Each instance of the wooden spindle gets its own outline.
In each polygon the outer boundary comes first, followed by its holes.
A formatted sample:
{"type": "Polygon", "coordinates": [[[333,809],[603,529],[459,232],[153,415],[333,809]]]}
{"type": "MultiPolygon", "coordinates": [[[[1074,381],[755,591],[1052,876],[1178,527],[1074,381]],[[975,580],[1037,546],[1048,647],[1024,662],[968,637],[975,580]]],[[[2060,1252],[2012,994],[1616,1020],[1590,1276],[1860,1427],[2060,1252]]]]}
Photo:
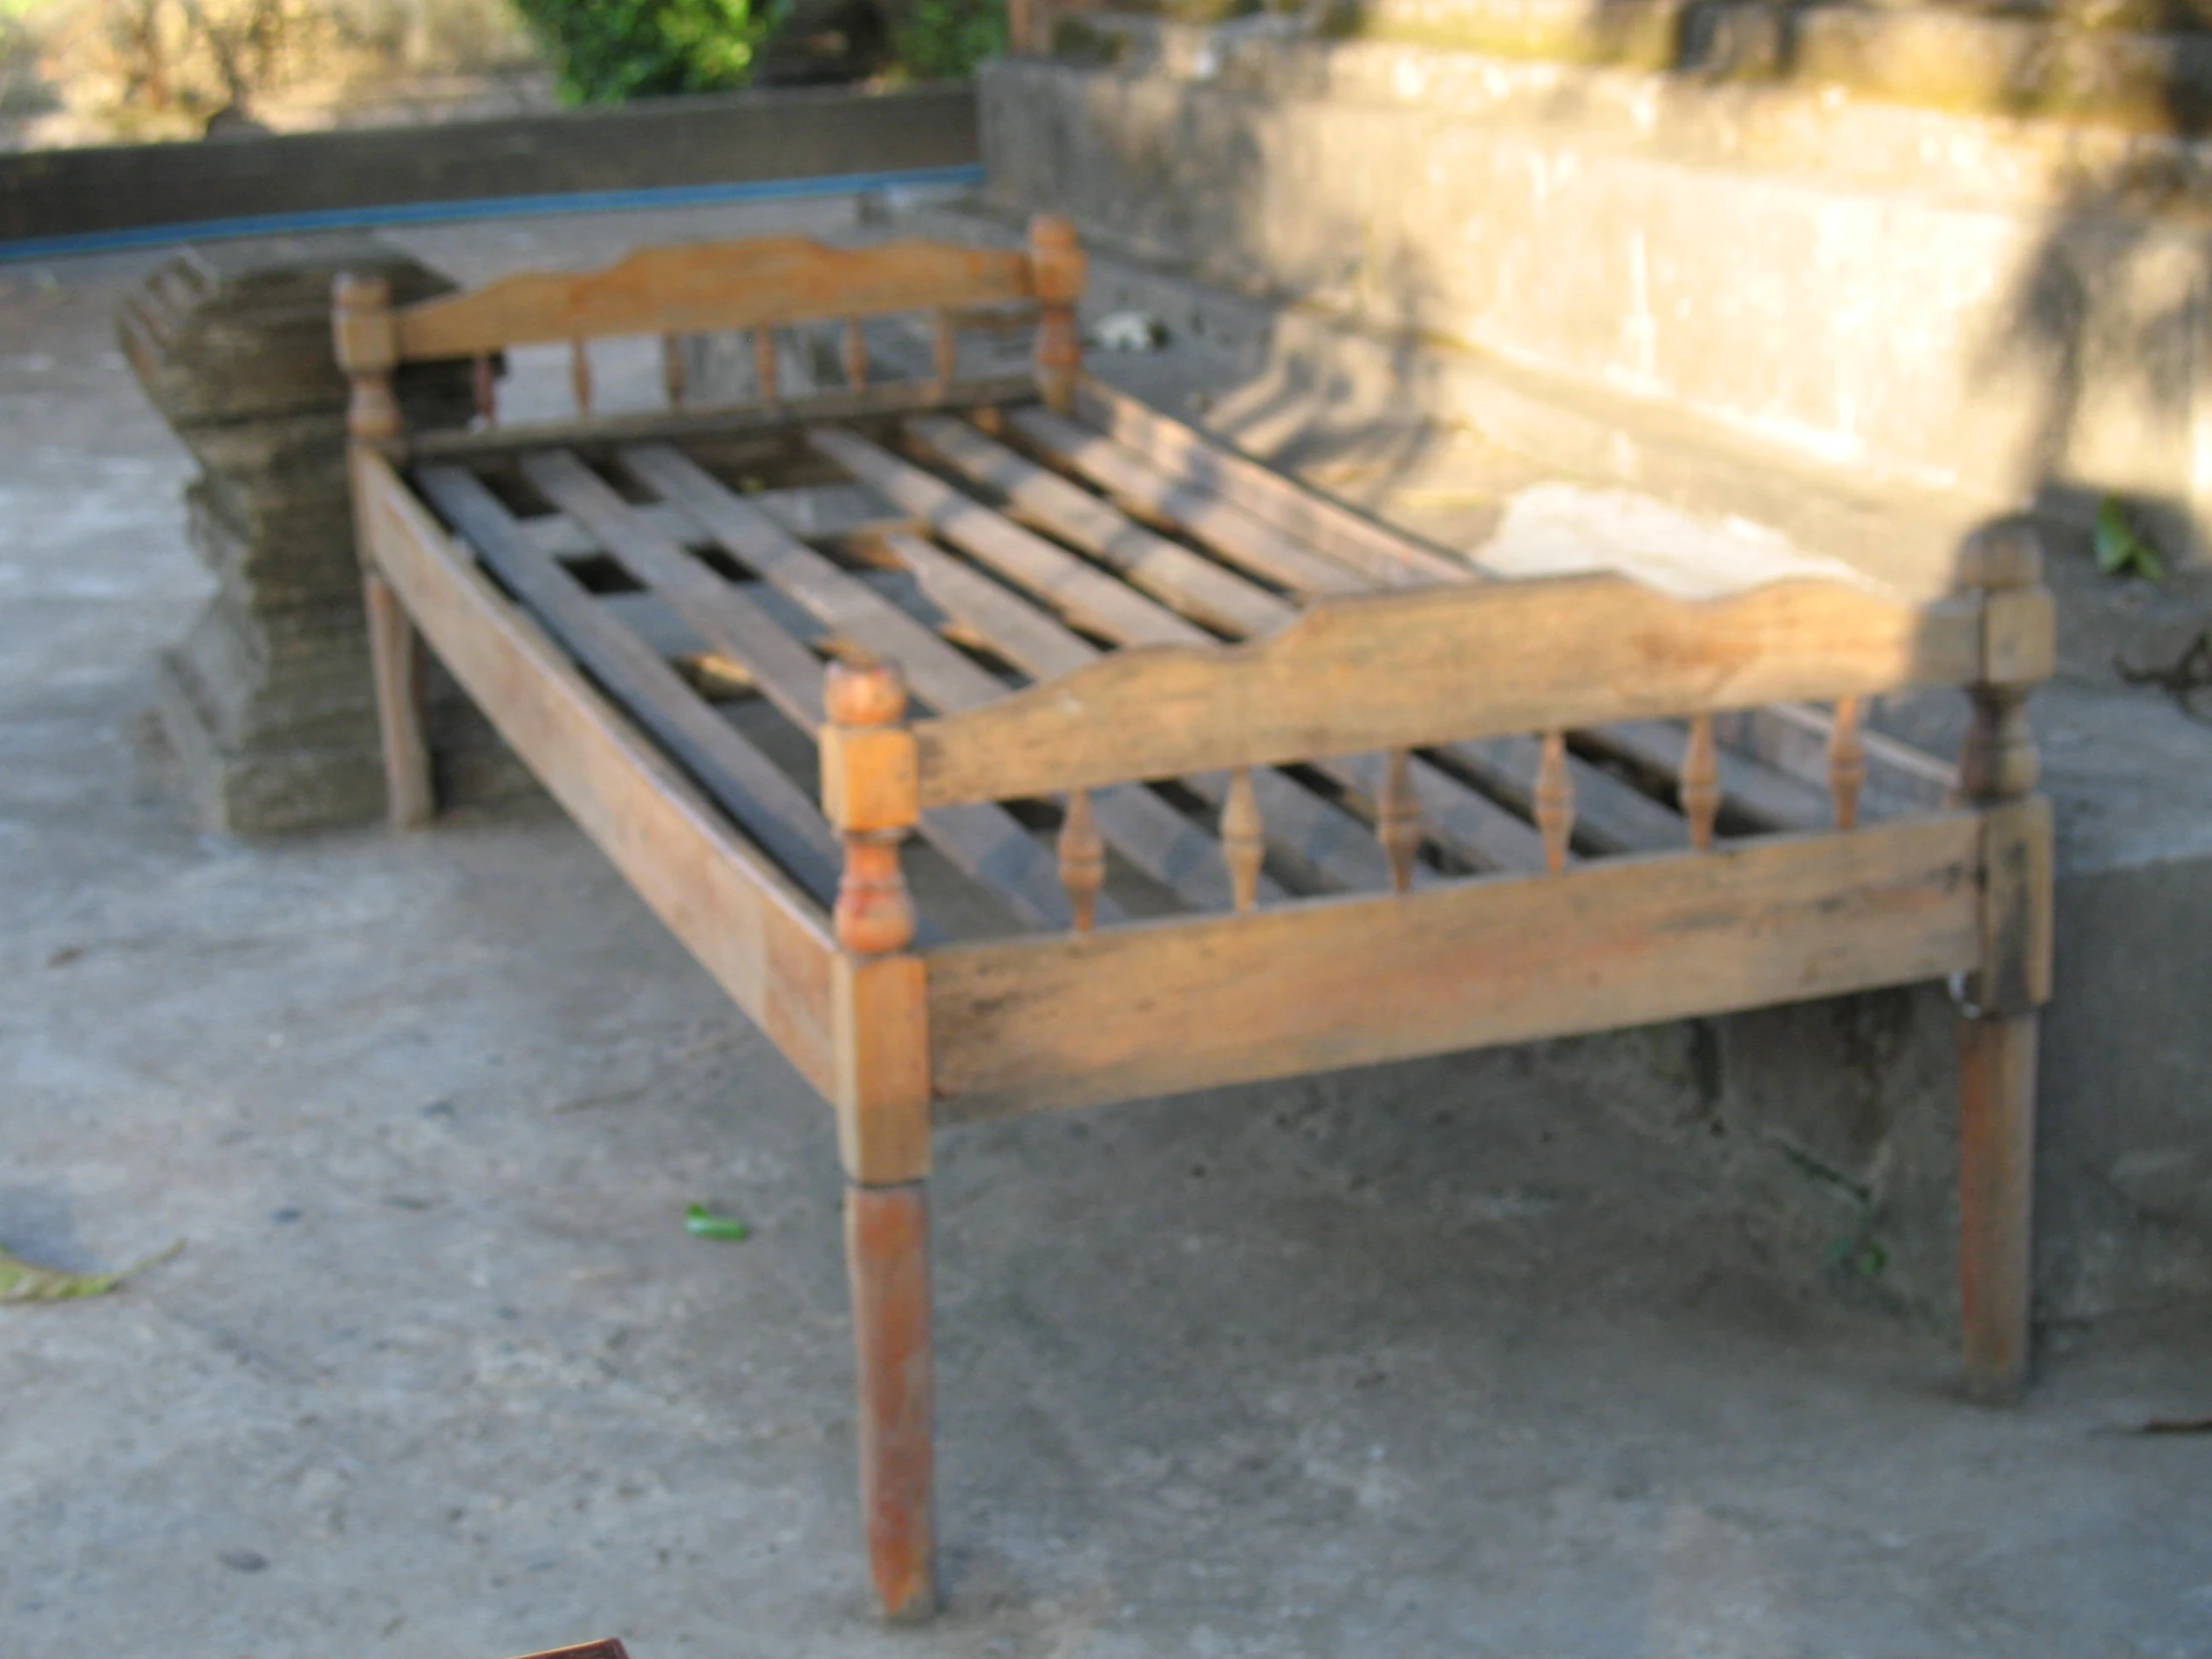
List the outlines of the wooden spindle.
{"type": "Polygon", "coordinates": [[[480,352],[474,358],[472,364],[472,388],[475,413],[486,427],[497,426],[497,385],[492,355],[480,352]]]}
{"type": "Polygon", "coordinates": [[[1868,771],[1866,755],[1860,732],[1860,706],[1857,697],[1848,697],[1837,702],[1827,755],[1836,828],[1847,830],[1857,827],[1861,798],[1868,771]]]}
{"type": "Polygon", "coordinates": [[[899,863],[899,844],[919,817],[913,805],[912,737],[902,729],[907,694],[896,669],[884,663],[831,662],[825,681],[826,710],[830,723],[824,740],[824,784],[828,814],[843,838],[844,862],[833,911],[834,934],[841,947],[858,955],[883,955],[904,950],[914,935],[914,910],[899,863]]]}
{"type": "Polygon", "coordinates": [[[664,334],[661,339],[663,383],[668,406],[672,409],[682,409],[688,397],[688,371],[685,358],[685,337],[675,334],[664,334]]]}
{"type": "Polygon", "coordinates": [[[1420,806],[1411,778],[1409,753],[1394,750],[1388,754],[1383,787],[1377,804],[1377,834],[1389,867],[1392,890],[1402,893],[1409,890],[1415,860],[1422,837],[1420,806]]]}
{"type": "Polygon", "coordinates": [[[1679,804],[1689,824],[1691,842],[1695,849],[1708,850],[1713,845],[1717,817],[1722,798],[1717,750],[1711,716],[1699,715],[1691,720],[1680,780],[1679,804]]]}
{"type": "Polygon", "coordinates": [[[1221,817],[1221,834],[1232,883],[1235,907],[1240,912],[1250,912],[1256,907],[1259,879],[1265,851],[1264,827],[1249,769],[1239,769],[1233,774],[1221,817]]]}
{"type": "Polygon", "coordinates": [[[1545,847],[1547,867],[1553,873],[1562,872],[1567,865],[1574,822],[1573,788],[1563,733],[1553,732],[1543,736],[1541,760],[1534,791],[1534,813],[1545,847]]]}
{"type": "Polygon", "coordinates": [[[1088,933],[1094,929],[1098,897],[1103,885],[1105,869],[1104,845],[1096,825],[1089,792],[1080,790],[1069,793],[1057,844],[1059,872],[1070,902],[1075,932],[1088,933]]]}
{"type": "Polygon", "coordinates": [[[580,339],[571,341],[571,382],[578,416],[591,413],[593,398],[593,378],[586,340],[580,339]]]}
{"type": "Polygon", "coordinates": [[[935,370],[938,380],[948,384],[956,377],[957,363],[957,338],[951,311],[939,308],[934,315],[934,352],[935,370]]]}
{"type": "Polygon", "coordinates": [[[773,403],[780,400],[778,345],[773,327],[764,325],[754,330],[753,338],[755,365],[758,391],[760,400],[773,403]]]}
{"type": "Polygon", "coordinates": [[[845,319],[842,338],[842,364],[847,381],[854,388],[864,387],[868,377],[868,352],[860,320],[855,317],[845,319]]]}
{"type": "Polygon", "coordinates": [[[1034,290],[1039,306],[1035,348],[1035,367],[1041,397],[1054,412],[1071,416],[1082,363],[1082,350],[1075,309],[1085,287],[1087,265],[1073,222],[1057,216],[1039,215],[1031,221],[1028,243],[1034,290]]]}

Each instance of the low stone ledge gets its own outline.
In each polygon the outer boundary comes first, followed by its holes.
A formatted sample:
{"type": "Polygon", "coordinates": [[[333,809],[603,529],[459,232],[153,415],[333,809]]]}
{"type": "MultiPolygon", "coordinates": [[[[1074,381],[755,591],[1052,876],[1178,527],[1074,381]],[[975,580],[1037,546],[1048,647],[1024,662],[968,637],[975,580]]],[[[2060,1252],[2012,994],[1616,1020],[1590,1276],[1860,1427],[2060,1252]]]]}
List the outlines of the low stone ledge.
{"type": "MultiPolygon", "coordinates": [[[[341,270],[386,276],[401,303],[448,290],[451,282],[393,248],[368,238],[344,236],[241,242],[185,249],[127,300],[117,320],[122,346],[150,397],[203,468],[185,494],[189,542],[218,580],[218,591],[180,644],[163,654],[157,676],[157,720],[171,757],[168,772],[207,828],[242,833],[285,832],[365,823],[382,812],[383,786],[343,454],[346,385],[330,356],[330,283],[341,270]]],[[[442,774],[461,798],[521,788],[523,777],[489,729],[434,667],[429,682],[442,774]]],[[[464,422],[471,406],[466,367],[438,365],[401,374],[398,391],[409,420],[445,424],[464,422]]]]}

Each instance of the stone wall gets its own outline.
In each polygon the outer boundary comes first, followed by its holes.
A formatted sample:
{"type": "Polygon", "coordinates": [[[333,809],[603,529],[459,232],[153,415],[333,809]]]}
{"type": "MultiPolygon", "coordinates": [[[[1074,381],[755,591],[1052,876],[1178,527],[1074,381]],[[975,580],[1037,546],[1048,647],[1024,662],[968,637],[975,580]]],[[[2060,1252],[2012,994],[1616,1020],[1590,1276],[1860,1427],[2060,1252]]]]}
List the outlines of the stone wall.
{"type": "MultiPolygon", "coordinates": [[[[1679,429],[1866,484],[1947,493],[1991,510],[2034,496],[2077,517],[2107,491],[2132,496],[2178,545],[2190,542],[2212,494],[2212,252],[2199,219],[2212,151],[2181,137],[1913,108],[1814,86],[1714,80],[1380,43],[1298,39],[1269,26],[1152,30],[1109,68],[1033,59],[995,64],[982,79],[983,133],[992,192],[1007,207],[1070,210],[1095,238],[1216,280],[1407,345],[1409,355],[1459,349],[1624,411],[1661,410],[1679,429]]],[[[1409,374],[1406,391],[1461,419],[1426,372],[1409,374]]]]}

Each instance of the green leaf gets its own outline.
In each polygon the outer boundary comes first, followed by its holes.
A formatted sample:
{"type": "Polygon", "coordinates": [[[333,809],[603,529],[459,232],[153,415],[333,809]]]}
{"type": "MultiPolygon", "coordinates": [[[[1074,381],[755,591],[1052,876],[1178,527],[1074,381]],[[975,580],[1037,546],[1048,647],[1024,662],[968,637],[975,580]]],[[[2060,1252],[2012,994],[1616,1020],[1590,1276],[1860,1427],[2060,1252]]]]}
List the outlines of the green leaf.
{"type": "Polygon", "coordinates": [[[749,1227],[739,1220],[712,1212],[702,1205],[694,1204],[688,1208],[685,1230],[694,1237],[731,1242],[745,1242],[751,1237],[749,1227]]]}
{"type": "Polygon", "coordinates": [[[73,1274],[32,1265],[0,1250],[0,1304],[58,1302],[106,1296],[132,1277],[179,1254],[184,1247],[182,1239],[165,1250],[140,1263],[116,1273],[101,1275],[73,1274]]]}
{"type": "Polygon", "coordinates": [[[2162,579],[2165,573],[2163,561],[2157,550],[2140,532],[2122,501],[2118,497],[2107,495],[2100,503],[2094,524],[2093,547],[2098,568],[2108,575],[2140,578],[2153,581],[2162,579]]]}

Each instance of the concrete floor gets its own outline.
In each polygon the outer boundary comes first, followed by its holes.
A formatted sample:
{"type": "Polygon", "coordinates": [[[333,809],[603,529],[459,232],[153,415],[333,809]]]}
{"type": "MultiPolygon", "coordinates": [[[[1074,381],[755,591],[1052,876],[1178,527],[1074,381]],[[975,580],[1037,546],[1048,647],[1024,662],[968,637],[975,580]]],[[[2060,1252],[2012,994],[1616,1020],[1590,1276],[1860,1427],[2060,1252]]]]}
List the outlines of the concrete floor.
{"type": "MultiPolygon", "coordinates": [[[[867,1617],[857,1540],[835,1168],[828,1115],[562,820],[537,803],[461,813],[406,840],[370,831],[254,845],[197,837],[142,781],[131,743],[152,651],[182,630],[205,587],[181,539],[183,456],[141,401],[107,330],[144,260],[0,272],[0,1246],[65,1267],[115,1266],[184,1238],[186,1253],[105,1302],[0,1310],[0,1656],[484,1659],[615,1633],[636,1657],[1495,1655],[1502,1659],[2018,1659],[2212,1655],[2212,1437],[2137,1433],[2144,1420],[2212,1411],[2212,1332],[2112,1325],[2050,1332],[2034,1396],[2011,1414],[1969,1409],[1948,1392],[1948,1339],[1849,1293],[1714,1177],[1712,1149],[1668,1119],[1635,1034],[1030,1121],[944,1137],[937,1186],[945,1616],[927,1631],[881,1632],[867,1617]],[[752,1243],[704,1244],[681,1228],[693,1200],[745,1216],[752,1243]]],[[[439,234],[451,263],[670,233],[647,219],[439,234]]]]}

